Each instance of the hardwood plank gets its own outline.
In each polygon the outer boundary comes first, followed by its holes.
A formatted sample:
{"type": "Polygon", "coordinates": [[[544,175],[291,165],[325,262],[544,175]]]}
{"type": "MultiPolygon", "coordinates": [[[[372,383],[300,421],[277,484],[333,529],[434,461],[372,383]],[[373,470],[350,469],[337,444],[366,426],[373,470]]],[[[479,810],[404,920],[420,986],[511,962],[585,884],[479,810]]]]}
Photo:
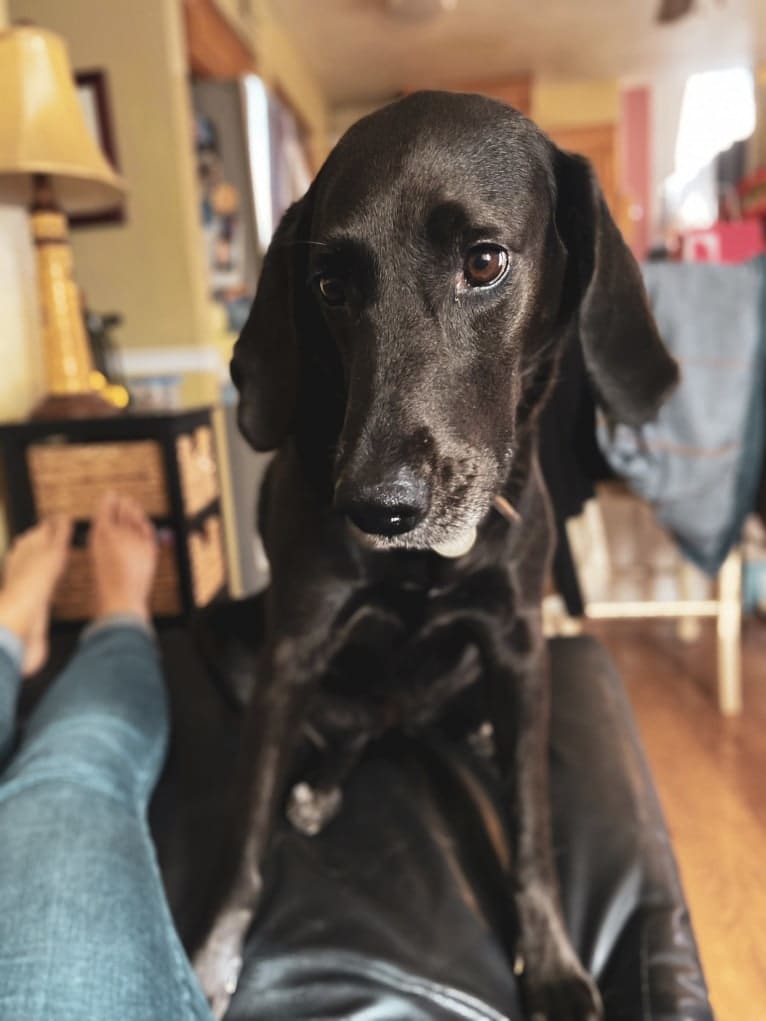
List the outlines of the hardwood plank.
{"type": "Polygon", "coordinates": [[[745,710],[740,719],[726,719],[718,713],[714,697],[715,655],[713,626],[705,623],[700,641],[684,645],[667,622],[630,622],[590,624],[588,629],[604,641],[616,661],[629,692],[671,832],[718,1021],[759,1021],[766,1016],[766,832],[766,671],[766,625],[753,621],[746,625],[743,646],[745,710]]]}

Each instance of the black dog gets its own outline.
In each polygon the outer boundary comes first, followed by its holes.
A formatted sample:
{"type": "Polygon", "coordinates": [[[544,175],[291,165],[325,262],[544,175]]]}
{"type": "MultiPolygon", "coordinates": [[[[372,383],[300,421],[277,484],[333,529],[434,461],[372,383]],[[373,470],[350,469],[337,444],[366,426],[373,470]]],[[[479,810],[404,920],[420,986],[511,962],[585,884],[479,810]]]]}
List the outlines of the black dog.
{"type": "Polygon", "coordinates": [[[652,415],[678,376],[652,322],[638,268],[616,229],[586,160],[559,151],[535,126],[510,107],[478,96],[419,92],[358,122],[336,146],[306,196],[287,212],[269,248],[253,310],[236,347],[231,373],[240,393],[239,426],[256,449],[280,451],[270,469],[261,522],[273,574],[266,607],[266,635],[246,730],[248,775],[238,862],[211,932],[195,961],[215,1011],[222,1013],[232,992],[241,944],[254,915],[270,826],[283,797],[301,724],[309,717],[349,759],[368,735],[393,724],[432,719],[464,679],[455,668],[469,646],[476,655],[514,829],[514,898],[519,922],[525,1001],[530,1014],[553,1021],[602,1017],[598,991],[578,961],[563,927],[552,863],[546,769],[548,684],[540,605],[552,546],[551,516],[536,457],[534,421],[554,377],[557,358],[565,342],[579,342],[603,407],[624,423],[639,423],[652,415]],[[383,628],[371,677],[342,677],[342,651],[370,618],[383,628]]]}

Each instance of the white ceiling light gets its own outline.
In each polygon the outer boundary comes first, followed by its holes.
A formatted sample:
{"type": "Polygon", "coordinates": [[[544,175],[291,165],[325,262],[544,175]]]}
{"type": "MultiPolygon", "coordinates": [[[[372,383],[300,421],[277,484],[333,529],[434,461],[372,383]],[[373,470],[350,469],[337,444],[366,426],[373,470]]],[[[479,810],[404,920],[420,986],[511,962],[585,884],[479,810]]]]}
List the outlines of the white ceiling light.
{"type": "Polygon", "coordinates": [[[385,0],[386,9],[390,15],[403,20],[422,21],[432,19],[455,8],[458,0],[385,0]]]}

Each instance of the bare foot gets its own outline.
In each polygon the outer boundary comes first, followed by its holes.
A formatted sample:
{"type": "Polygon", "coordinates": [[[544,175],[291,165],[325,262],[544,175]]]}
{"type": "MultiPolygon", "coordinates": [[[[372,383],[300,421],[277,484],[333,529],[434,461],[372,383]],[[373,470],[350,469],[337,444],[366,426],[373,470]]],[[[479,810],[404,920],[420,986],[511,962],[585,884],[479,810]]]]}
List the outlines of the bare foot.
{"type": "Polygon", "coordinates": [[[26,677],[38,671],[47,659],[47,637],[51,602],[54,590],[67,561],[72,531],[72,522],[63,516],[48,519],[28,530],[16,539],[7,554],[4,567],[4,583],[0,592],[0,624],[19,637],[24,645],[22,672],[26,677]]]}
{"type": "Polygon", "coordinates": [[[100,502],[93,520],[90,532],[89,545],[96,590],[96,619],[119,613],[127,613],[139,616],[148,622],[150,617],[148,603],[157,564],[158,545],[154,528],[141,507],[133,499],[110,492],[100,502]]]}

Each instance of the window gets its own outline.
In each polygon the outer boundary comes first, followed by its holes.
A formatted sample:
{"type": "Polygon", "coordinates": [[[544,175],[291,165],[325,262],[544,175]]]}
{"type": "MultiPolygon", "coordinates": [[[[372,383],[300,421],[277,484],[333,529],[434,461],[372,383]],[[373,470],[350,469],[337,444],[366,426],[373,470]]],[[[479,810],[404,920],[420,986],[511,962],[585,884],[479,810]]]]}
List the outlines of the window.
{"type": "Polygon", "coordinates": [[[665,182],[666,210],[675,225],[682,228],[710,226],[718,217],[719,192],[714,159],[737,142],[748,138],[755,130],[756,112],[753,73],[744,67],[695,74],[689,77],[685,85],[675,152],[675,171],[665,182]]]}

